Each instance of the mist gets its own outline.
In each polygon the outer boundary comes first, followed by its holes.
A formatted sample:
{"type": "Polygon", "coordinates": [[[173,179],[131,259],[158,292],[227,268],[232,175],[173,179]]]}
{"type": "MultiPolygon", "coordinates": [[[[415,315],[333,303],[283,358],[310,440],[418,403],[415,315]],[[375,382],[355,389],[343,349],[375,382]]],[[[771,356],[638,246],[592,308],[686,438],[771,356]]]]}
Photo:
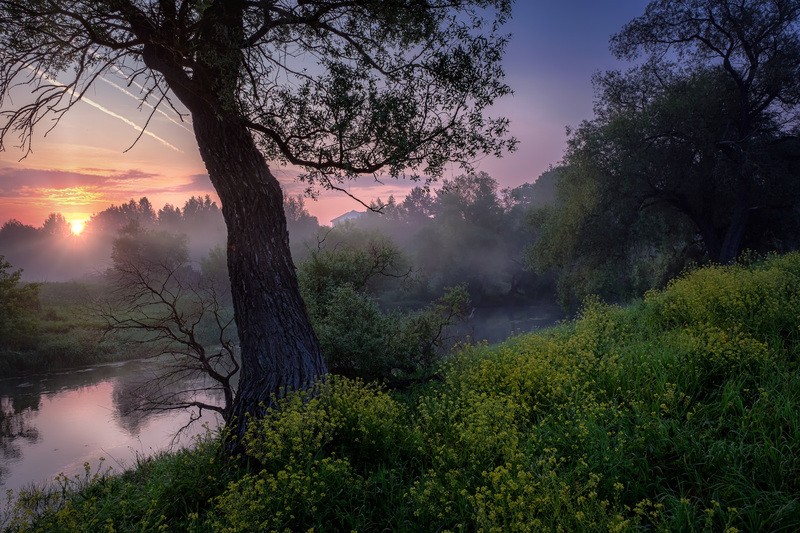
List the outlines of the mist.
{"type": "MultiPolygon", "coordinates": [[[[510,335],[549,325],[565,316],[557,306],[552,276],[536,274],[527,266],[526,251],[536,237],[529,213],[553,203],[558,170],[547,171],[536,182],[501,190],[495,180],[485,172],[443,180],[437,187],[415,187],[404,199],[378,199],[362,212],[351,212],[345,221],[334,220],[333,226],[322,226],[307,210],[303,196],[287,196],[284,203],[294,264],[299,265],[312,254],[348,245],[359,246],[374,238],[385,239],[400,251],[405,272],[401,279],[390,277],[374,283],[370,294],[385,312],[418,310],[438,298],[450,287],[463,287],[469,295],[470,312],[467,320],[450,329],[460,339],[498,341],[510,335]]],[[[53,213],[38,228],[9,219],[0,229],[0,253],[17,269],[21,269],[24,282],[61,282],[71,280],[102,283],[111,264],[112,245],[122,232],[138,229],[185,236],[192,268],[200,272],[203,264],[225,277],[224,252],[226,229],[220,207],[207,196],[188,198],[182,206],[167,204],[157,209],[146,197],[110,207],[92,216],[79,234],[73,234],[69,224],[61,214],[53,213]]]]}

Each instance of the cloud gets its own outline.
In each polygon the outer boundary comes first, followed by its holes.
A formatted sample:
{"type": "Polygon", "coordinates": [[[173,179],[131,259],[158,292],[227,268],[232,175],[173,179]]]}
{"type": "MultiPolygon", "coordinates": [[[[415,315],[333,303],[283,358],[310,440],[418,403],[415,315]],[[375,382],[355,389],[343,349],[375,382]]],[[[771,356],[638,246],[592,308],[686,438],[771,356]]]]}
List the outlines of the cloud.
{"type": "Polygon", "coordinates": [[[36,190],[45,188],[56,189],[84,186],[98,186],[104,184],[108,178],[101,175],[67,171],[30,169],[20,169],[7,167],[0,169],[0,197],[10,197],[27,196],[34,194],[36,190]]]}
{"type": "Polygon", "coordinates": [[[13,197],[37,195],[44,191],[50,191],[81,188],[86,189],[113,189],[115,184],[127,184],[126,188],[133,190],[141,190],[141,182],[145,180],[158,180],[163,178],[156,174],[135,170],[105,173],[100,169],[83,169],[79,171],[5,167],[0,169],[0,197],[13,197]],[[130,182],[138,182],[135,186],[130,182]]]}
{"type": "MultiPolygon", "coordinates": [[[[0,169],[0,201],[7,202],[12,199],[25,199],[28,203],[38,205],[50,204],[55,210],[62,206],[110,204],[144,196],[172,195],[185,192],[194,193],[213,193],[213,189],[206,173],[174,178],[138,169],[116,170],[97,168],[83,168],[77,171],[5,167],[0,169]]],[[[158,199],[150,198],[157,204],[158,199]]]]}
{"type": "Polygon", "coordinates": [[[133,168],[125,170],[89,167],[76,170],[55,170],[6,166],[0,168],[0,219],[16,218],[27,223],[37,222],[51,212],[92,214],[112,205],[147,196],[156,207],[167,203],[182,203],[191,195],[215,194],[206,173],[175,177],[133,168]]]}
{"type": "Polygon", "coordinates": [[[188,181],[181,184],[172,186],[169,190],[172,192],[190,192],[205,191],[209,193],[213,192],[213,188],[208,174],[204,173],[194,174],[187,177],[188,181]]]}
{"type": "Polygon", "coordinates": [[[71,188],[49,189],[39,189],[38,193],[51,202],[62,207],[71,206],[89,206],[94,204],[103,200],[104,194],[94,188],[84,187],[69,187],[71,188]]]}

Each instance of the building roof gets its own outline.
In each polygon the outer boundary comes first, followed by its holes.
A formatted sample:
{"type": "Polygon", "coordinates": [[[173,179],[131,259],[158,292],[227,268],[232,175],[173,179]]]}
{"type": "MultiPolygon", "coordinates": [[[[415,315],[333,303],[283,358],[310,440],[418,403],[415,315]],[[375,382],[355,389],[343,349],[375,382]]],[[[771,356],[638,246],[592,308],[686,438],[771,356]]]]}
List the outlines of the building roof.
{"type": "Polygon", "coordinates": [[[353,220],[357,219],[365,213],[354,210],[352,210],[343,214],[331,220],[332,225],[336,225],[340,224],[349,220],[353,220]]]}

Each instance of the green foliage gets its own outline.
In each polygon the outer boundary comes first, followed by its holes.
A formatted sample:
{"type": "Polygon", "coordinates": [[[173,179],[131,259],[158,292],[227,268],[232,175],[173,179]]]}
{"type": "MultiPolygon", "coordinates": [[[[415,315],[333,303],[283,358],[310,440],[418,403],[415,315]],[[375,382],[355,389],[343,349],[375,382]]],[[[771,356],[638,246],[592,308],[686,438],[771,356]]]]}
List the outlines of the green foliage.
{"type": "MultiPolygon", "coordinates": [[[[718,152],[730,127],[730,115],[734,113],[735,87],[716,68],[698,69],[684,79],[671,74],[662,80],[645,67],[625,74],[610,72],[596,78],[598,101],[595,119],[582,123],[570,139],[558,188],[558,206],[546,209],[533,218],[533,224],[541,230],[541,237],[529,251],[529,262],[540,271],[551,269],[557,273],[561,300],[574,305],[591,293],[612,301],[625,301],[642,295],[647,289],[660,287],[693,261],[721,261],[726,232],[733,231],[733,206],[737,200],[731,179],[741,164],[718,152]]],[[[794,147],[775,152],[777,134],[765,134],[760,138],[757,158],[763,174],[752,187],[747,201],[762,206],[795,205],[800,198],[796,184],[797,169],[788,155],[794,147]]],[[[784,208],[765,209],[753,208],[752,224],[742,234],[743,242],[764,251],[787,246],[793,239],[780,229],[793,217],[784,208]]],[[[772,125],[776,118],[764,117],[763,121],[772,125]]]]}
{"type": "Polygon", "coordinates": [[[505,531],[796,530],[800,524],[800,385],[797,372],[800,337],[799,305],[800,253],[737,266],[709,268],[689,273],[628,309],[587,301],[577,321],[544,332],[517,337],[495,347],[478,346],[466,349],[448,361],[441,381],[394,396],[375,386],[333,376],[310,392],[292,394],[249,425],[244,443],[250,458],[246,470],[225,470],[209,463],[206,450],[163,457],[138,472],[90,485],[58,511],[48,513],[33,524],[39,531],[57,530],[62,524],[92,524],[124,531],[156,526],[157,519],[177,530],[210,531],[292,530],[339,531],[505,531]],[[183,461],[189,464],[170,476],[160,473],[183,461]],[[135,507],[119,502],[140,501],[135,507]]]}
{"type": "Polygon", "coordinates": [[[653,0],[644,12],[612,37],[612,51],[621,59],[645,58],[627,72],[611,71],[596,75],[595,118],[582,123],[571,135],[564,161],[566,169],[559,188],[559,207],[541,215],[542,239],[535,245],[530,258],[538,270],[554,269],[559,277],[559,290],[563,300],[579,301],[592,292],[617,302],[660,286],[692,262],[732,263],[745,248],[763,253],[796,250],[800,245],[798,239],[800,192],[798,157],[800,150],[795,124],[800,110],[800,84],[797,76],[788,74],[800,68],[800,4],[794,0],[777,2],[711,0],[681,1],[653,0]]]}
{"type": "Polygon", "coordinates": [[[130,351],[125,351],[102,337],[103,323],[90,312],[89,301],[108,292],[108,287],[102,284],[72,282],[66,283],[45,282],[37,284],[34,319],[36,324],[35,333],[25,333],[24,348],[4,351],[0,360],[0,374],[10,375],[116,361],[134,356],[130,351]]]}
{"type": "Polygon", "coordinates": [[[466,313],[470,299],[462,287],[448,289],[444,296],[419,311],[407,313],[381,311],[377,296],[392,290],[400,290],[399,284],[409,281],[411,272],[401,251],[386,237],[348,227],[326,238],[336,239],[336,244],[329,249],[313,251],[307,261],[301,263],[298,274],[304,299],[331,373],[371,380],[392,381],[399,378],[417,377],[431,371],[435,362],[442,355],[445,342],[445,328],[466,313]]]}
{"type": "Polygon", "coordinates": [[[310,306],[317,302],[324,303],[326,295],[330,290],[347,285],[358,291],[368,291],[374,294],[392,284],[393,280],[406,278],[411,272],[406,259],[402,252],[389,238],[379,233],[365,231],[352,226],[347,226],[342,229],[332,230],[325,238],[336,242],[332,245],[312,252],[307,260],[300,264],[298,274],[302,286],[303,294],[310,306]]]}
{"type": "Polygon", "coordinates": [[[152,531],[177,530],[192,531],[205,530],[198,517],[206,513],[208,500],[225,489],[226,483],[242,475],[231,463],[220,460],[220,441],[208,434],[190,449],[137,460],[135,468],[120,475],[109,475],[107,470],[90,471],[87,462],[85,475],[72,477],[59,476],[54,487],[22,491],[14,509],[4,517],[0,512],[0,527],[7,531],[33,532],[52,531],[152,531]],[[68,497],[73,493],[80,493],[81,497],[68,497]],[[37,521],[32,525],[29,520],[37,517],[37,521]]]}
{"type": "Polygon", "coordinates": [[[0,350],[14,350],[30,348],[35,341],[38,328],[37,312],[39,308],[37,284],[20,284],[21,271],[11,271],[12,265],[0,254],[0,350]]]}
{"type": "Polygon", "coordinates": [[[355,530],[368,528],[370,517],[353,514],[353,509],[380,505],[381,494],[371,493],[383,476],[393,476],[389,466],[402,461],[412,436],[406,424],[406,408],[376,387],[333,376],[314,390],[296,394],[282,401],[278,408],[269,411],[265,417],[250,424],[244,442],[249,455],[264,467],[258,473],[247,475],[229,487],[216,501],[216,509],[211,519],[213,529],[219,531],[286,530],[316,528],[322,530],[355,530]]]}

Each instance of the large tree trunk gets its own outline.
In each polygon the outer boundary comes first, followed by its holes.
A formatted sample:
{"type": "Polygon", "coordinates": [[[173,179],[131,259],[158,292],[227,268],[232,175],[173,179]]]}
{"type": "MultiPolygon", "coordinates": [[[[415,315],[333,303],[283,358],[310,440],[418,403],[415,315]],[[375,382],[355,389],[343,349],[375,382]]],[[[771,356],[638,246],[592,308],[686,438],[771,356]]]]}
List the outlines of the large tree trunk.
{"type": "Polygon", "coordinates": [[[281,189],[246,127],[235,117],[220,117],[211,112],[203,113],[193,112],[193,124],[201,155],[220,199],[228,233],[227,255],[235,317],[241,344],[242,363],[238,388],[232,411],[235,435],[242,435],[248,416],[258,415],[277,398],[289,391],[308,387],[326,373],[327,369],[301,297],[294,265],[291,258],[281,189]]]}
{"type": "Polygon", "coordinates": [[[731,218],[722,243],[719,260],[720,264],[731,264],[736,261],[741,251],[742,244],[749,220],[751,209],[751,193],[750,178],[746,173],[747,166],[745,161],[740,162],[740,173],[738,177],[736,191],[736,199],[731,218]]]}
{"type": "Polygon", "coordinates": [[[721,264],[731,264],[736,261],[741,251],[742,244],[749,219],[749,209],[745,207],[737,207],[733,214],[730,225],[728,227],[721,248],[718,261],[721,264]]]}

